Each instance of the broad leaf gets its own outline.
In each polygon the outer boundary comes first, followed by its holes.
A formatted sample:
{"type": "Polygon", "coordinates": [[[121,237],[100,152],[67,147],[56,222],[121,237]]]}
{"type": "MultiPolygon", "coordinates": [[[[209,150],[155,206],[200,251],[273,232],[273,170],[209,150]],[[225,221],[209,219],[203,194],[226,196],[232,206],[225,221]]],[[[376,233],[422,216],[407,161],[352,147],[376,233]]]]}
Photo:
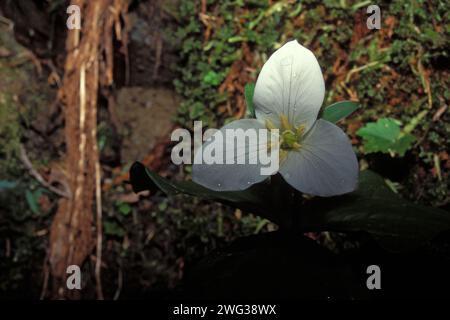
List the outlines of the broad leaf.
{"type": "Polygon", "coordinates": [[[358,109],[360,106],[358,102],[350,101],[342,101],[333,104],[325,108],[323,114],[322,113],[322,118],[330,122],[335,123],[336,123],[341,120],[348,116],[358,109]]]}
{"type": "Polygon", "coordinates": [[[130,169],[130,181],[135,192],[139,192],[145,190],[149,190],[153,192],[159,189],[168,195],[186,194],[204,199],[217,201],[232,206],[256,213],[276,223],[280,223],[280,219],[276,216],[271,215],[276,210],[272,207],[275,203],[275,198],[278,194],[276,191],[269,194],[270,188],[265,187],[266,182],[253,186],[246,190],[233,192],[225,192],[213,191],[191,181],[170,181],[149,170],[142,163],[135,162],[130,169]]]}
{"type": "Polygon", "coordinates": [[[147,169],[140,163],[136,162],[130,169],[130,180],[135,192],[146,190],[154,191],[159,189],[169,195],[183,193],[209,200],[213,200],[257,214],[278,224],[283,228],[294,229],[300,232],[319,231],[356,232],[363,231],[370,234],[388,249],[395,250],[405,249],[418,246],[431,239],[442,231],[450,230],[450,214],[442,210],[413,204],[401,198],[389,189],[382,177],[368,170],[360,173],[358,190],[352,193],[338,197],[324,198],[317,197],[305,202],[301,194],[286,184],[278,174],[269,179],[246,190],[233,192],[218,192],[207,189],[191,181],[177,182],[170,181],[147,169]]]}
{"type": "Polygon", "coordinates": [[[400,126],[396,120],[389,118],[383,118],[374,123],[375,122],[369,123],[365,126],[357,131],[357,134],[363,138],[364,149],[365,153],[381,152],[386,153],[396,154],[403,156],[415,140],[415,137],[411,134],[402,132],[400,126]]]}
{"type": "Polygon", "coordinates": [[[33,192],[27,189],[25,192],[25,198],[28,205],[31,210],[34,214],[39,215],[41,214],[39,204],[39,199],[42,193],[42,189],[38,189],[33,192]]]}
{"type": "Polygon", "coordinates": [[[382,177],[371,171],[367,170],[360,173],[358,190],[348,195],[331,198],[314,199],[304,206],[299,226],[306,231],[327,231],[350,232],[364,231],[369,233],[388,249],[395,250],[417,247],[430,240],[441,232],[450,230],[450,213],[440,209],[418,205],[405,200],[390,190],[384,181],[382,177]]]}

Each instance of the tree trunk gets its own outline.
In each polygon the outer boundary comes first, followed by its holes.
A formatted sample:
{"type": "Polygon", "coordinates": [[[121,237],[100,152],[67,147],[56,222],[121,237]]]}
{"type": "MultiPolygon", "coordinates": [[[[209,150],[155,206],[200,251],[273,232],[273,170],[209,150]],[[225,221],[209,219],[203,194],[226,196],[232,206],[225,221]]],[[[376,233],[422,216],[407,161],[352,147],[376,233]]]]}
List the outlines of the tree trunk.
{"type": "MultiPolygon", "coordinates": [[[[74,264],[81,268],[83,263],[90,254],[95,246],[93,225],[96,184],[99,185],[99,158],[97,142],[97,97],[99,85],[112,85],[112,59],[107,58],[112,51],[112,31],[116,22],[120,25],[120,14],[128,7],[125,0],[100,0],[96,1],[80,0],[73,0],[71,4],[80,6],[81,11],[82,25],[80,30],[67,30],[66,55],[64,78],[60,93],[60,97],[65,106],[66,168],[68,183],[70,190],[70,198],[60,200],[58,210],[51,226],[49,258],[51,280],[51,292],[52,298],[80,298],[81,292],[76,290],[68,291],[66,285],[67,267],[74,264]],[[104,62],[103,53],[107,56],[104,62]]],[[[101,228],[101,208],[97,202],[97,213],[100,217],[97,228],[101,228]]],[[[101,233],[97,233],[97,247],[100,243],[100,249],[96,251],[101,254],[101,233]]],[[[102,298],[101,287],[96,296],[102,298]]]]}

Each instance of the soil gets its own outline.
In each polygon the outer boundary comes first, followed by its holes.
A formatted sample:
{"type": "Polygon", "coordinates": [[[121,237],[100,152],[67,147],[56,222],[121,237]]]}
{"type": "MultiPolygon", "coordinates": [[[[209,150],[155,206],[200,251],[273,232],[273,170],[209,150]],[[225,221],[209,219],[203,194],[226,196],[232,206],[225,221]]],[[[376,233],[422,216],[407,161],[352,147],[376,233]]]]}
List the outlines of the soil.
{"type": "Polygon", "coordinates": [[[128,85],[133,86],[149,86],[162,85],[170,87],[176,75],[172,67],[179,59],[177,44],[171,39],[172,29],[175,24],[174,18],[169,15],[165,9],[174,5],[175,0],[167,1],[152,1],[142,2],[135,8],[130,8],[130,13],[128,14],[129,32],[129,54],[130,76],[128,85]]]}

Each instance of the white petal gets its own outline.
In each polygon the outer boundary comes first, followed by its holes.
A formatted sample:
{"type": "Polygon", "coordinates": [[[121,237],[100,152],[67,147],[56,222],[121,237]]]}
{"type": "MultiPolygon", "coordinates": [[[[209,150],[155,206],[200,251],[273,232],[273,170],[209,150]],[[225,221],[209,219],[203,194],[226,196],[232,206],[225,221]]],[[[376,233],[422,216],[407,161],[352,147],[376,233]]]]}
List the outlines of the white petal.
{"type": "Polygon", "coordinates": [[[289,152],[285,162],[281,164],[280,172],[287,182],[299,191],[309,194],[321,196],[332,196],[347,193],[352,191],[356,188],[359,169],[357,159],[350,142],[345,133],[339,128],[333,124],[325,120],[319,119],[308,134],[303,142],[300,151],[295,151],[289,152]]]}
{"type": "Polygon", "coordinates": [[[245,147],[239,147],[232,137],[227,134],[227,129],[234,129],[253,130],[257,136],[260,129],[265,129],[265,125],[255,119],[241,119],[230,123],[223,127],[211,137],[210,141],[205,142],[202,147],[202,153],[198,152],[195,156],[195,161],[193,166],[192,175],[193,181],[213,190],[220,191],[234,191],[246,189],[255,183],[260,182],[267,178],[267,175],[261,175],[261,165],[259,161],[258,150],[267,150],[267,144],[261,144],[257,141],[245,139],[245,147]],[[223,153],[223,164],[206,164],[203,160],[201,164],[194,164],[200,161],[206,148],[214,147],[223,153]],[[243,159],[245,156],[245,164],[237,164],[239,158],[243,159]],[[220,142],[217,138],[217,135],[221,135],[225,138],[220,142]],[[233,154],[227,153],[228,148],[232,148],[233,154]],[[252,159],[257,164],[250,164],[248,159],[252,159]],[[226,160],[234,164],[226,164],[226,160]]]}
{"type": "Polygon", "coordinates": [[[325,87],[322,73],[320,67],[316,58],[312,52],[294,40],[287,43],[273,53],[263,67],[257,79],[254,95],[254,101],[256,114],[257,118],[264,120],[268,118],[277,126],[279,123],[279,115],[284,113],[292,124],[296,125],[305,124],[306,130],[310,129],[316,119],[324,98],[325,87]]]}

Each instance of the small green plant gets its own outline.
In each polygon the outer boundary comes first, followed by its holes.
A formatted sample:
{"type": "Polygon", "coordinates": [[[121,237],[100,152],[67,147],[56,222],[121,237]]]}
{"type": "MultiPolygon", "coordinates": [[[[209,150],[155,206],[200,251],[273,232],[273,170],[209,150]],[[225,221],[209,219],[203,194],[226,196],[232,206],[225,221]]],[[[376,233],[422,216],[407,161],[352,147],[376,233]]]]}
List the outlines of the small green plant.
{"type": "Polygon", "coordinates": [[[357,131],[357,135],[363,138],[364,153],[372,153],[377,152],[388,153],[394,157],[395,155],[404,156],[405,152],[409,150],[416,138],[412,134],[408,133],[401,129],[399,121],[391,118],[383,118],[375,122],[368,123],[362,128],[357,131]]]}
{"type": "Polygon", "coordinates": [[[104,221],[103,224],[104,231],[106,235],[115,236],[121,238],[125,236],[126,232],[123,227],[119,225],[116,221],[104,221]]]}
{"type": "Polygon", "coordinates": [[[223,76],[220,74],[213,71],[209,71],[203,78],[203,82],[210,85],[215,86],[219,85],[222,81],[223,80],[223,76]]]}
{"type": "Polygon", "coordinates": [[[119,202],[115,204],[117,205],[118,210],[123,216],[127,216],[131,213],[132,209],[130,205],[127,203],[119,202]]]}

